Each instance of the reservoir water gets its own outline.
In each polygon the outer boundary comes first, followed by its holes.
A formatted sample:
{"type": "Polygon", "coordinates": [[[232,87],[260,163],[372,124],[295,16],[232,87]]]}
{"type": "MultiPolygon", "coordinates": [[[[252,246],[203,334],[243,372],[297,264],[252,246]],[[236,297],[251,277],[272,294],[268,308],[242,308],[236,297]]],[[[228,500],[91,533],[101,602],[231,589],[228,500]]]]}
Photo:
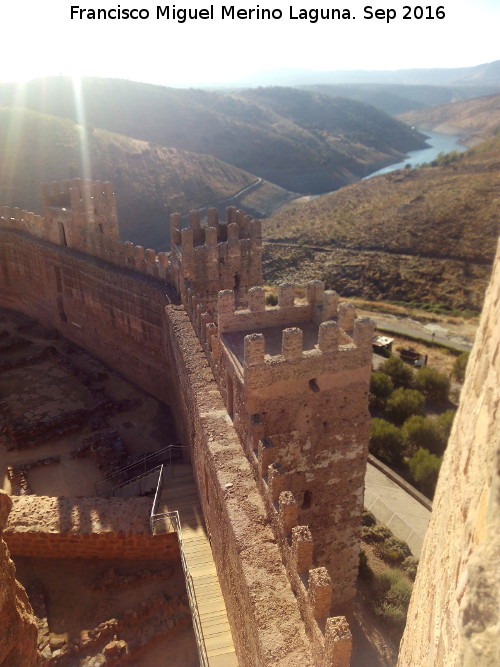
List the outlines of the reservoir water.
{"type": "Polygon", "coordinates": [[[449,135],[428,131],[421,131],[427,137],[426,140],[430,147],[409,152],[407,157],[400,162],[382,168],[366,176],[363,180],[378,175],[404,168],[408,165],[415,167],[423,163],[430,162],[436,158],[439,153],[448,153],[453,151],[462,152],[468,149],[467,147],[458,143],[461,137],[453,135],[449,135]]]}
{"type": "MultiPolygon", "coordinates": [[[[441,153],[448,153],[453,151],[462,152],[469,148],[458,143],[461,137],[456,135],[450,135],[429,131],[420,131],[425,135],[428,148],[410,151],[405,159],[397,163],[386,166],[365,176],[362,180],[403,168],[408,164],[413,168],[423,163],[430,162],[436,158],[441,153]]],[[[293,203],[304,203],[318,198],[327,194],[331,194],[336,191],[329,192],[315,195],[305,195],[293,200],[293,203]]]]}

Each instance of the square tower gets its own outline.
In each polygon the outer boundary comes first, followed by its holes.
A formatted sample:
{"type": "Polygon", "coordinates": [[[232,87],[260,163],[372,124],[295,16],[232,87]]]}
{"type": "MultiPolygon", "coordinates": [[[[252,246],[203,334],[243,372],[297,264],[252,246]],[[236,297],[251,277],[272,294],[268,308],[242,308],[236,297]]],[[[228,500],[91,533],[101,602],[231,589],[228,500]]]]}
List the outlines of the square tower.
{"type": "Polygon", "coordinates": [[[193,210],[189,215],[188,227],[182,229],[180,214],[171,215],[171,263],[175,286],[181,295],[182,301],[186,304],[186,290],[190,287],[211,313],[216,309],[218,291],[226,289],[233,290],[238,305],[246,305],[248,289],[252,286],[262,284],[262,238],[260,221],[254,219],[233,207],[229,207],[227,211],[226,222],[220,222],[216,208],[209,209],[206,226],[202,226],[199,213],[193,210]]]}
{"type": "Polygon", "coordinates": [[[115,197],[111,183],[78,179],[68,181],[56,182],[41,185],[42,215],[45,221],[47,238],[53,242],[80,250],[86,251],[89,244],[89,239],[101,236],[111,240],[119,240],[119,228],[116,208],[115,197]]]}
{"type": "Polygon", "coordinates": [[[234,293],[226,290],[219,294],[217,317],[220,356],[219,363],[225,387],[226,406],[250,458],[254,457],[261,474],[274,489],[270,491],[276,501],[280,490],[292,493],[298,506],[298,524],[309,526],[314,539],[316,565],[326,567],[332,580],[334,610],[342,610],[354,596],[359,554],[360,518],[362,509],[370,424],[368,402],[373,322],[366,318],[356,319],[354,306],[339,302],[335,292],[325,291],[322,282],[308,283],[306,303],[295,304],[293,285],[281,285],[277,307],[266,307],[264,289],[257,287],[248,291],[248,308],[237,310],[234,293]]]}

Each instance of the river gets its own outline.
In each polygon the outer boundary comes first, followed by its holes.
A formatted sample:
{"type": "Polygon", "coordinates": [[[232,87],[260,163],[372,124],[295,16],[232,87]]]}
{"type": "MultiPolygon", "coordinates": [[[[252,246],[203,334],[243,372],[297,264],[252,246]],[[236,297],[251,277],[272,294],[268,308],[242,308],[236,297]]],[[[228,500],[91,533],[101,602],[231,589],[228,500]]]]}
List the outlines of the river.
{"type": "MultiPolygon", "coordinates": [[[[423,163],[429,162],[435,159],[439,153],[448,153],[454,151],[462,152],[468,149],[468,147],[458,143],[461,137],[456,135],[450,135],[434,132],[420,130],[426,137],[426,141],[429,147],[409,152],[404,160],[394,164],[384,167],[365,176],[362,180],[403,168],[408,164],[413,168],[423,163]]],[[[327,194],[331,194],[336,191],[329,192],[316,195],[306,195],[293,200],[293,204],[300,203],[304,203],[318,198],[327,194]]]]}
{"type": "Polygon", "coordinates": [[[406,158],[400,162],[382,168],[366,176],[363,180],[395,170],[404,168],[408,165],[415,167],[423,163],[429,162],[435,159],[439,153],[448,153],[453,151],[464,152],[468,147],[458,143],[461,137],[454,135],[450,135],[428,131],[421,131],[427,138],[426,140],[430,147],[409,152],[406,158]]]}

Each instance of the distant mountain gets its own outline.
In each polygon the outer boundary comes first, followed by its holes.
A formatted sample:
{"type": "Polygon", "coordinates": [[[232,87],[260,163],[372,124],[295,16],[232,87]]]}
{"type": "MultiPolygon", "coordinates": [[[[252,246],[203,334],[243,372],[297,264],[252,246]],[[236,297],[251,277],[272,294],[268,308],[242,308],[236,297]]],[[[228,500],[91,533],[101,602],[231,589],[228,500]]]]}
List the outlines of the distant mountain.
{"type": "Polygon", "coordinates": [[[70,80],[62,77],[31,81],[20,90],[12,84],[0,85],[0,104],[11,106],[20,104],[32,110],[69,118],[82,123],[157,144],[211,155],[275,183],[288,190],[300,192],[325,192],[353,181],[384,165],[397,161],[405,151],[424,147],[424,138],[385,114],[359,102],[342,100],[297,90],[277,88],[257,93],[251,91],[227,94],[192,89],[182,90],[118,80],[84,79],[77,95],[70,80]]]}
{"type": "Polygon", "coordinates": [[[306,203],[291,205],[264,221],[265,256],[264,273],[266,280],[272,282],[321,279],[342,295],[417,303],[451,308],[480,310],[500,230],[498,195],[500,191],[500,137],[495,137],[458,156],[437,160],[436,165],[396,171],[347,186],[334,193],[306,203]]]}
{"type": "Polygon", "coordinates": [[[336,97],[340,96],[360,101],[373,106],[395,117],[408,111],[446,104],[453,102],[492,94],[500,92],[500,86],[473,86],[469,85],[457,86],[415,85],[391,84],[318,84],[314,85],[302,86],[303,89],[336,97]]]}
{"type": "Polygon", "coordinates": [[[457,134],[466,137],[468,145],[483,139],[492,134],[500,132],[500,94],[466,100],[432,108],[409,112],[400,116],[401,120],[425,130],[432,130],[446,134],[457,134]]]}
{"type": "Polygon", "coordinates": [[[239,86],[258,85],[278,85],[295,86],[315,84],[396,84],[409,85],[460,86],[464,85],[477,86],[493,86],[500,89],[500,60],[471,67],[451,68],[424,68],[389,70],[335,70],[321,71],[280,68],[256,73],[238,82],[239,86]]]}
{"type": "MultiPolygon", "coordinates": [[[[153,144],[94,128],[83,128],[72,121],[27,110],[0,108],[0,205],[18,206],[40,213],[39,187],[42,182],[88,176],[95,179],[112,181],[117,197],[117,205],[122,238],[159,249],[165,249],[169,243],[168,222],[169,214],[176,211],[183,213],[228,198],[257,181],[257,177],[225,163],[212,156],[195,154],[153,144]]],[[[267,200],[279,199],[286,201],[286,193],[276,186],[263,183],[260,188],[268,199],[258,205],[265,206],[267,200]]]]}

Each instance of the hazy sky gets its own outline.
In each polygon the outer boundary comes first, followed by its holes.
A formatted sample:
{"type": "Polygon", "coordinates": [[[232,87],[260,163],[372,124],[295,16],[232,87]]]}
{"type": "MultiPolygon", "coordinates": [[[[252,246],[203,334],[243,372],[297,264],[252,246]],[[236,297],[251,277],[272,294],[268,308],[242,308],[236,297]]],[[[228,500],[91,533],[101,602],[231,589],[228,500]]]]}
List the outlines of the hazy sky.
{"type": "MultiPolygon", "coordinates": [[[[167,85],[195,85],[235,81],[252,73],[277,67],[316,69],[398,69],[420,67],[448,67],[469,66],[500,59],[500,0],[438,0],[444,4],[423,5],[424,15],[444,12],[445,18],[403,19],[404,6],[419,7],[416,3],[392,0],[370,4],[370,0],[348,0],[328,1],[302,0],[295,3],[272,2],[223,4],[218,2],[213,3],[214,20],[188,20],[184,23],[157,17],[157,5],[147,0],[124,0],[120,3],[103,0],[81,0],[82,4],[73,6],[85,9],[135,8],[149,11],[149,18],[142,20],[70,20],[70,7],[79,0],[3,0],[0,5],[0,25],[2,29],[2,57],[0,67],[0,80],[20,80],[48,74],[88,75],[125,78],[167,85]],[[349,9],[356,19],[310,21],[289,18],[290,6],[295,17],[302,9],[349,9]],[[222,18],[222,7],[239,9],[282,10],[282,18],[273,20],[222,18]],[[397,17],[391,20],[365,18],[364,7],[376,9],[392,9],[397,17]]],[[[167,5],[179,9],[204,9],[212,7],[209,3],[188,1],[167,5]]]]}

